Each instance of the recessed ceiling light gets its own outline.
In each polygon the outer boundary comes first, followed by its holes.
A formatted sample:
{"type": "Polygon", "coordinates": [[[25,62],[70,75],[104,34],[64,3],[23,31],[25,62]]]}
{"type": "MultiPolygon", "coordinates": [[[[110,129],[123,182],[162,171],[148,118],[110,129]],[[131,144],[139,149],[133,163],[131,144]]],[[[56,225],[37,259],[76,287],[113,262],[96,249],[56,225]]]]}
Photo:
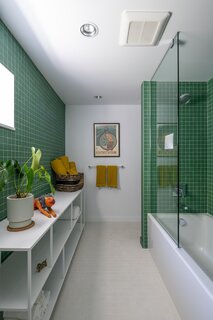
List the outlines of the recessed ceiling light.
{"type": "Polygon", "coordinates": [[[80,29],[81,32],[84,36],[89,37],[93,37],[97,35],[98,33],[98,26],[93,23],[85,23],[87,24],[83,24],[80,29]]]}
{"type": "Polygon", "coordinates": [[[94,95],[94,98],[99,100],[103,98],[104,97],[100,95],[96,95],[95,97],[94,95]]]}

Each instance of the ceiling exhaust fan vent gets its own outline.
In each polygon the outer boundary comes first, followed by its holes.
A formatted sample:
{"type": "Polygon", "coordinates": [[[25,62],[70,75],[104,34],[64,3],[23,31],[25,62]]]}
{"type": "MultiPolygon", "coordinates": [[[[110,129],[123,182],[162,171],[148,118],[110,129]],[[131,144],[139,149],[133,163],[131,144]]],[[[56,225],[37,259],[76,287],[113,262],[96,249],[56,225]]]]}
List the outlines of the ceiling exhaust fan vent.
{"type": "Polygon", "coordinates": [[[125,11],[122,13],[121,24],[120,39],[119,43],[123,46],[154,46],[158,44],[168,22],[171,15],[171,12],[153,12],[131,11],[125,11]]]}

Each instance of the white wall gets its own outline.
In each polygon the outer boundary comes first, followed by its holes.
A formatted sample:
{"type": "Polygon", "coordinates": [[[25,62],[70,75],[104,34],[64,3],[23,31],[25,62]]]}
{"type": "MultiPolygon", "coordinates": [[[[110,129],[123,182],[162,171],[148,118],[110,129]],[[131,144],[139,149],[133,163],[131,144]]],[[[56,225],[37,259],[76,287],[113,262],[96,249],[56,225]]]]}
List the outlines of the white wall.
{"type": "Polygon", "coordinates": [[[90,105],[88,106],[66,106],[66,153],[72,161],[76,161],[77,167],[80,172],[84,172],[85,176],[85,191],[87,221],[139,221],[141,213],[141,118],[139,105],[90,105]],[[120,123],[120,158],[94,158],[93,151],[93,123],[102,123],[105,122],[111,122],[120,123]],[[96,165],[98,164],[118,164],[125,165],[125,169],[119,169],[120,189],[96,188],[96,168],[88,168],[88,165],[96,165]]]}

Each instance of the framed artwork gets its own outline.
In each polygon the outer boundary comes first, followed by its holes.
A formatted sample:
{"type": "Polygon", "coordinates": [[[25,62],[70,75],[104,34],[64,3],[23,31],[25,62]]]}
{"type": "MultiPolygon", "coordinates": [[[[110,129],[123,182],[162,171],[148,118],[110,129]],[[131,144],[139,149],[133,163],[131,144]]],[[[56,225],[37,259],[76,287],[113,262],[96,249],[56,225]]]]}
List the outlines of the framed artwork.
{"type": "Polygon", "coordinates": [[[94,157],[120,157],[120,124],[118,123],[94,123],[94,157]]]}
{"type": "Polygon", "coordinates": [[[157,156],[168,157],[166,156],[173,157],[177,156],[177,124],[175,123],[162,123],[157,125],[157,156]]]}

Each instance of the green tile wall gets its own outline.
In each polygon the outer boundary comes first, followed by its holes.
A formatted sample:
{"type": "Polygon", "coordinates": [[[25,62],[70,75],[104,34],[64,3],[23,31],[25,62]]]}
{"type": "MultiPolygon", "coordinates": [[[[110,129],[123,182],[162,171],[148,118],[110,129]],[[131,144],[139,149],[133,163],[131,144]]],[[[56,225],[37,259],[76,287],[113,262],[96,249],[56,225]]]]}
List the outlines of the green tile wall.
{"type": "MultiPolygon", "coordinates": [[[[15,76],[15,131],[0,128],[0,159],[3,160],[14,158],[22,162],[31,155],[31,146],[42,149],[43,154],[41,162],[51,172],[49,164],[50,160],[65,153],[65,105],[57,95],[21,47],[1,21],[0,22],[0,62],[8,68],[15,76]]],[[[14,192],[11,184],[6,190],[0,194],[0,219],[6,218],[6,203],[5,199],[7,195],[14,192]]],[[[42,186],[39,185],[34,188],[33,192],[36,196],[48,192],[50,188],[46,185],[42,186]]]]}
{"type": "Polygon", "coordinates": [[[147,214],[151,212],[151,178],[150,180],[151,174],[151,131],[150,133],[151,127],[151,82],[143,82],[142,89],[142,102],[143,100],[142,109],[142,122],[141,120],[142,126],[142,184],[143,188],[142,193],[142,202],[141,200],[142,205],[141,212],[142,210],[141,229],[141,244],[143,248],[147,248],[147,214]]]}
{"type": "Polygon", "coordinates": [[[162,124],[163,121],[167,123],[174,120],[173,110],[169,106],[174,103],[174,94],[177,90],[177,83],[159,82],[151,81],[153,82],[144,82],[142,86],[143,97],[142,108],[142,139],[143,143],[142,152],[142,160],[143,164],[142,171],[142,199],[143,197],[142,206],[142,246],[147,248],[147,214],[151,213],[155,214],[161,212],[165,213],[177,211],[177,206],[173,206],[176,199],[172,196],[172,192],[168,193],[168,190],[159,187],[158,165],[169,165],[172,160],[174,164],[174,157],[160,157],[157,153],[157,135],[158,127],[157,123],[162,124]],[[165,106],[166,108],[166,114],[167,118],[165,120],[165,106]]]}
{"type": "MultiPolygon", "coordinates": [[[[150,171],[151,177],[151,181],[155,181],[155,183],[151,183],[151,187],[150,188],[151,192],[150,209],[152,210],[148,211],[152,213],[156,212],[157,208],[157,185],[156,181],[157,175],[157,152],[156,148],[151,147],[151,162],[150,160],[151,166],[150,171]]],[[[156,123],[157,121],[157,83],[153,81],[151,83],[151,123],[156,123]]],[[[152,146],[156,145],[157,141],[157,130],[156,126],[151,126],[151,146],[152,146]]]]}
{"type": "Polygon", "coordinates": [[[177,128],[178,124],[177,111],[177,82],[162,82],[156,81],[156,114],[157,112],[156,121],[152,121],[152,127],[156,127],[156,135],[157,139],[155,143],[153,143],[153,149],[156,150],[156,162],[157,168],[155,178],[155,180],[152,179],[154,183],[157,187],[156,199],[157,203],[154,213],[173,213],[177,214],[177,198],[173,196],[174,187],[176,187],[178,182],[177,179],[177,147],[175,147],[175,150],[164,150],[164,142],[165,136],[171,133],[175,133],[174,140],[177,146],[177,128]]]}
{"type": "Polygon", "coordinates": [[[213,78],[207,82],[207,111],[208,115],[207,120],[207,129],[208,127],[207,134],[207,143],[208,147],[207,152],[207,173],[208,171],[207,180],[207,212],[212,215],[213,215],[213,78]]]}
{"type": "MultiPolygon", "coordinates": [[[[142,131],[143,148],[142,155],[143,166],[142,171],[142,195],[143,199],[142,206],[142,246],[147,247],[147,213],[172,213],[177,214],[178,210],[177,203],[177,197],[173,197],[173,187],[177,182],[177,154],[172,156],[160,156],[156,153],[157,147],[157,126],[161,123],[177,125],[177,107],[174,102],[177,102],[177,83],[167,82],[145,82],[142,88],[143,92],[142,119],[143,126],[142,131]],[[159,186],[158,165],[169,166],[174,171],[170,173],[171,181],[171,187],[159,186]]],[[[208,119],[208,151],[212,150],[208,155],[208,204],[213,209],[213,144],[210,142],[213,141],[213,81],[208,82],[208,117],[207,116],[207,83],[203,82],[180,82],[179,87],[180,93],[189,93],[192,97],[189,104],[180,106],[179,117],[179,173],[180,183],[187,183],[187,196],[181,200],[181,205],[180,212],[184,212],[184,207],[188,207],[188,212],[192,213],[207,212],[207,128],[206,123],[208,119]]],[[[213,210],[208,209],[211,214],[213,210]]]]}
{"type": "Polygon", "coordinates": [[[181,198],[180,212],[184,212],[184,207],[185,206],[189,208],[185,212],[196,213],[202,213],[207,212],[207,128],[206,124],[207,118],[207,82],[181,82],[179,87],[180,89],[180,94],[184,93],[188,93],[191,95],[191,99],[189,103],[185,105],[180,104],[179,119],[179,173],[180,183],[187,183],[187,193],[185,199],[181,198]]]}

